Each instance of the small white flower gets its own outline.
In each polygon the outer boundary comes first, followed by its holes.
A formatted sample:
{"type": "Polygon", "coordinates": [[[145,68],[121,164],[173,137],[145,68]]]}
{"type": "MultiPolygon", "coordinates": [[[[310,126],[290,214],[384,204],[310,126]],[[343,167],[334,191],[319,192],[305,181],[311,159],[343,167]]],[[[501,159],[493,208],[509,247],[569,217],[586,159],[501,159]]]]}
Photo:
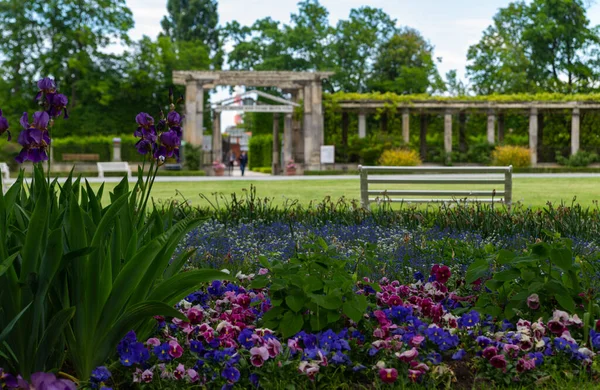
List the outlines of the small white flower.
{"type": "Polygon", "coordinates": [[[179,305],[185,309],[190,309],[192,307],[192,303],[187,301],[184,299],[180,301],[179,305]]]}
{"type": "Polygon", "coordinates": [[[221,272],[223,272],[227,274],[230,274],[230,271],[227,269],[222,269],[221,272]]]}

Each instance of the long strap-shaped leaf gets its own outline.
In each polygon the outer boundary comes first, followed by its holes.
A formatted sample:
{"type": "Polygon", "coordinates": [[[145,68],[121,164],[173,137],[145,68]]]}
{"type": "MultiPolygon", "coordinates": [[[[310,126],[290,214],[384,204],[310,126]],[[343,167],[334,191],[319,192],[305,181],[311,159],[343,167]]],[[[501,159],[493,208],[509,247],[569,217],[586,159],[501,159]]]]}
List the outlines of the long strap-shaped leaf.
{"type": "Polygon", "coordinates": [[[176,303],[192,292],[198,289],[203,283],[215,280],[231,280],[231,275],[223,272],[211,269],[202,269],[180,273],[158,284],[149,296],[149,300],[165,302],[172,305],[176,303]]]}
{"type": "Polygon", "coordinates": [[[0,343],[4,341],[8,336],[16,324],[26,311],[30,308],[32,303],[30,303],[16,316],[13,319],[3,330],[0,334],[0,343]]]}

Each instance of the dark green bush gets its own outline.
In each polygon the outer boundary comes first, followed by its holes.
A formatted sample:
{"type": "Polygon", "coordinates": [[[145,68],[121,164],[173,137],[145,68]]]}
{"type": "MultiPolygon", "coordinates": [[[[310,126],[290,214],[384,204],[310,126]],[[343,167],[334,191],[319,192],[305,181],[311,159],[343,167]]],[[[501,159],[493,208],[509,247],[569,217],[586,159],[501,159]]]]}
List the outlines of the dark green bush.
{"type": "Polygon", "coordinates": [[[272,135],[259,135],[251,137],[249,144],[249,152],[248,156],[249,160],[249,167],[270,167],[272,163],[272,148],[273,140],[272,135]]]}
{"type": "Polygon", "coordinates": [[[592,153],[584,151],[579,151],[573,155],[569,156],[569,158],[564,157],[558,153],[556,155],[556,159],[557,163],[564,166],[573,167],[585,167],[590,164],[598,161],[598,156],[596,153],[592,153]]]}
{"type": "Polygon", "coordinates": [[[59,162],[64,162],[63,158],[63,154],[99,154],[99,161],[111,161],[113,156],[113,138],[117,137],[121,138],[121,160],[134,162],[141,161],[141,157],[135,147],[137,141],[132,134],[122,134],[120,135],[98,135],[82,137],[77,137],[73,136],[62,138],[53,138],[52,145],[54,157],[54,161],[59,162]]]}

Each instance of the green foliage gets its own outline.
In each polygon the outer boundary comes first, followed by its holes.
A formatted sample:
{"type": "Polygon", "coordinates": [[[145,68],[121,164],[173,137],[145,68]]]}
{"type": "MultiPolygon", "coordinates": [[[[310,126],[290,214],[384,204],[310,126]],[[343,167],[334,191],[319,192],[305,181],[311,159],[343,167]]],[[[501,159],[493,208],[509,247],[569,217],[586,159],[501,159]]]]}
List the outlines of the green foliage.
{"type": "Polygon", "coordinates": [[[113,138],[117,137],[121,139],[121,159],[124,161],[132,161],[134,162],[141,161],[141,157],[135,148],[135,144],[137,141],[132,134],[123,134],[115,136],[105,135],[98,135],[86,137],[79,137],[75,136],[60,138],[53,138],[52,143],[55,162],[63,162],[62,154],[70,154],[75,153],[79,154],[88,153],[99,154],[99,161],[112,161],[113,147],[113,138]]]}
{"type": "Polygon", "coordinates": [[[556,159],[559,164],[564,166],[573,167],[586,167],[591,164],[598,161],[598,156],[596,153],[592,153],[583,151],[578,151],[577,153],[566,158],[559,154],[556,155],[556,159]]]}
{"type": "Polygon", "coordinates": [[[417,30],[406,28],[393,36],[386,42],[381,45],[373,67],[372,79],[368,83],[371,90],[378,91],[392,92],[398,94],[421,94],[444,89],[444,85],[439,75],[433,56],[433,48],[420,34],[417,30]]]}
{"type": "Polygon", "coordinates": [[[183,160],[185,168],[189,170],[196,171],[200,170],[202,166],[203,151],[201,146],[195,146],[191,144],[186,143],[183,147],[183,151],[184,156],[183,160]]]}
{"type": "Polygon", "coordinates": [[[326,327],[335,329],[343,327],[342,315],[356,322],[360,322],[367,309],[367,300],[365,296],[355,294],[356,274],[352,275],[347,272],[348,259],[338,259],[336,246],[329,246],[320,237],[316,244],[310,245],[306,254],[298,254],[288,262],[275,261],[271,264],[263,256],[260,261],[262,266],[270,270],[269,274],[256,277],[251,286],[255,288],[262,288],[269,285],[269,294],[273,308],[263,316],[264,326],[270,329],[278,329],[286,339],[303,330],[315,332],[322,330],[326,327]]]}
{"type": "Polygon", "coordinates": [[[516,146],[498,146],[492,153],[492,165],[501,166],[507,166],[511,165],[514,167],[527,167],[531,164],[530,155],[531,152],[527,148],[516,146]]]}
{"type": "Polygon", "coordinates": [[[510,320],[532,310],[538,315],[545,318],[549,318],[557,303],[561,308],[569,313],[575,313],[582,314],[580,304],[582,300],[579,294],[583,292],[580,277],[582,270],[580,263],[574,260],[572,252],[572,242],[568,239],[561,239],[552,234],[548,234],[554,239],[550,242],[539,242],[530,246],[524,255],[516,256],[512,251],[502,250],[488,259],[480,259],[469,266],[466,278],[467,283],[471,283],[488,275],[492,270],[492,277],[484,284],[491,292],[482,291],[477,301],[477,305],[481,312],[495,317],[502,316],[510,320]],[[527,300],[533,294],[538,294],[540,305],[539,309],[528,307],[527,300]]]}
{"type": "Polygon", "coordinates": [[[272,173],[272,167],[255,167],[250,170],[261,173],[270,174],[272,173]]]}
{"type": "Polygon", "coordinates": [[[385,150],[382,154],[379,160],[379,164],[385,166],[417,166],[422,164],[421,160],[418,153],[414,150],[398,149],[392,150],[385,150]]]}
{"type": "Polygon", "coordinates": [[[25,188],[22,174],[5,195],[0,193],[0,233],[4,238],[0,244],[0,257],[3,261],[0,271],[0,328],[5,341],[0,346],[0,365],[27,377],[34,372],[60,369],[66,357],[79,378],[88,378],[94,368],[102,364],[113,354],[120,339],[133,327],[143,332],[153,315],[182,317],[172,306],[201,283],[216,278],[226,278],[225,274],[210,269],[178,273],[191,252],[185,251],[174,256],[174,252],[182,237],[199,223],[200,219],[190,216],[173,224],[173,205],[160,215],[156,210],[147,215],[146,206],[153,179],[144,182],[141,170],[137,183],[130,192],[127,177],[111,192],[111,202],[106,208],[101,205],[103,186],[95,193],[87,183],[69,178],[61,185],[46,179],[42,168],[36,164],[33,179],[29,188],[25,188]]]}
{"type": "Polygon", "coordinates": [[[249,167],[270,167],[272,162],[272,148],[273,140],[272,135],[259,135],[257,136],[251,136],[249,143],[249,151],[248,155],[249,167]]]}
{"type": "Polygon", "coordinates": [[[480,42],[469,49],[467,73],[473,82],[475,92],[480,94],[548,91],[571,93],[587,92],[596,89],[591,85],[597,77],[599,70],[595,55],[600,48],[598,35],[596,29],[590,27],[590,22],[586,16],[586,8],[583,0],[536,0],[529,3],[515,2],[499,10],[494,19],[493,24],[486,29],[480,42]]]}

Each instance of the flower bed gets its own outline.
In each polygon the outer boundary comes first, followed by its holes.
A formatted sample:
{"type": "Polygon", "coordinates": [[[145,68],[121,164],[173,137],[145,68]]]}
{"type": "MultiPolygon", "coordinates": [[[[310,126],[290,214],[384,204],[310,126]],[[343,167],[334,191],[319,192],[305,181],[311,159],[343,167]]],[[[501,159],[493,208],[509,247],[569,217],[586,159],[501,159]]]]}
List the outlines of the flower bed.
{"type": "Polygon", "coordinates": [[[460,382],[465,387],[478,383],[496,385],[530,385],[548,380],[553,372],[568,371],[573,375],[591,379],[596,348],[600,347],[600,334],[591,329],[589,344],[583,342],[583,324],[578,316],[556,309],[546,321],[540,318],[539,306],[515,321],[495,320],[478,312],[473,305],[478,297],[466,288],[462,279],[451,276],[449,267],[435,265],[427,281],[418,272],[413,283],[407,284],[383,279],[374,284],[367,280],[357,283],[357,293],[368,298],[371,308],[358,323],[343,317],[332,328],[316,332],[303,330],[286,340],[273,330],[263,328],[263,318],[272,308],[268,288],[252,289],[249,282],[254,276],[239,275],[240,283],[213,282],[209,287],[191,294],[178,305],[178,309],[187,316],[188,321],[158,319],[158,332],[152,337],[140,341],[132,331],[123,339],[118,348],[120,366],[112,372],[113,377],[103,376],[103,385],[129,386],[133,383],[143,383],[148,388],[171,388],[185,384],[208,385],[212,388],[281,388],[291,385],[307,388],[313,383],[320,387],[337,387],[344,383],[361,384],[368,387],[389,383],[408,385],[412,383],[427,388],[460,382]]]}

